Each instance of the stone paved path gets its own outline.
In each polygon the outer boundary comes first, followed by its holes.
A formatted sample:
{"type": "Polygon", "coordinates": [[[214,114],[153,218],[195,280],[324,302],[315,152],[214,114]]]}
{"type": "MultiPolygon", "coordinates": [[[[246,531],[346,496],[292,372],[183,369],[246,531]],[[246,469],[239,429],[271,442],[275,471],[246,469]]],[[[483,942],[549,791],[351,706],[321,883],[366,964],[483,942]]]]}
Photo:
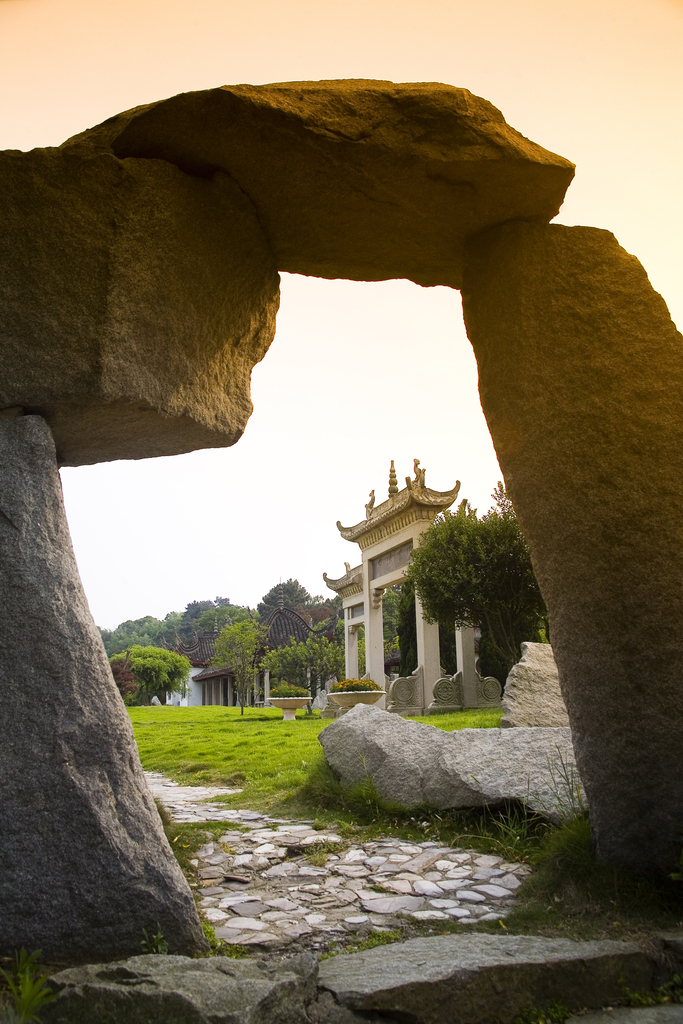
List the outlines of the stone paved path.
{"type": "Polygon", "coordinates": [[[416,844],[387,838],[350,845],[334,832],[314,829],[311,823],[276,820],[249,810],[226,811],[200,801],[227,791],[206,787],[177,787],[157,773],[147,773],[153,789],[177,821],[218,820],[239,823],[245,830],[229,830],[200,849],[194,862],[201,884],[200,912],[215,928],[217,937],[229,943],[276,948],[294,942],[319,951],[333,942],[348,942],[350,934],[363,937],[373,931],[388,930],[403,924],[457,920],[464,924],[504,918],[513,904],[515,892],[530,869],[527,865],[505,862],[503,858],[426,842],[416,844]],[[324,866],[312,865],[306,855],[318,850],[326,851],[324,866]]]}

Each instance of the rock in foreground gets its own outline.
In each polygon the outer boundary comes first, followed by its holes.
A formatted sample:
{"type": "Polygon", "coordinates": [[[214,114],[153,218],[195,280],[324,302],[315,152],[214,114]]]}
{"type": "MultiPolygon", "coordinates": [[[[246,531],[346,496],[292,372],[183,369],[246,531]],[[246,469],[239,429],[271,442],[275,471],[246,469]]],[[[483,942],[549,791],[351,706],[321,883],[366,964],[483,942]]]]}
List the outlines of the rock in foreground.
{"type": "Polygon", "coordinates": [[[0,596],[0,691],[2,698],[0,732],[0,954],[10,956],[21,947],[40,949],[47,963],[80,962],[129,955],[140,950],[143,928],[153,934],[158,922],[173,952],[190,953],[207,947],[189,887],[168,844],[141,768],[129,716],[114,682],[99,632],[90,615],[70,544],[52,438],[46,422],[36,415],[0,421],[0,561],[4,573],[0,596]]]}
{"type": "Polygon", "coordinates": [[[320,964],[319,985],[331,992],[339,1003],[357,1012],[377,1012],[424,1024],[510,1024],[526,1009],[544,1007],[559,999],[571,1009],[603,1005],[619,998],[624,983],[635,990],[650,989],[654,966],[635,944],[613,941],[574,942],[564,939],[479,934],[440,936],[372,949],[362,953],[332,958],[320,964]]]}
{"type": "Polygon", "coordinates": [[[340,955],[319,963],[307,953],[281,961],[238,961],[221,957],[196,960],[175,956],[137,956],[123,962],[70,969],[51,977],[50,984],[59,997],[40,1012],[44,1024],[186,1024],[394,1024],[398,1021],[419,1024],[511,1024],[519,1013],[560,1000],[571,1008],[603,1005],[618,998],[624,984],[634,990],[651,989],[654,963],[634,944],[614,941],[577,942],[536,937],[471,934],[416,939],[350,955],[340,955]]]}
{"type": "Polygon", "coordinates": [[[680,857],[683,804],[680,739],[683,726],[683,524],[677,495],[683,471],[683,426],[679,398],[683,390],[683,341],[661,296],[654,291],[643,266],[606,231],[580,226],[517,224],[503,225],[473,240],[462,290],[466,328],[477,358],[481,403],[549,614],[553,648],[571,726],[578,767],[590,801],[592,838],[598,861],[664,878],[675,869],[680,857]]]}
{"type": "Polygon", "coordinates": [[[311,955],[303,955],[278,965],[219,958],[194,960],[178,956],[142,955],[120,963],[91,965],[64,971],[51,979],[51,987],[59,993],[58,999],[41,1011],[41,1019],[47,1024],[110,1024],[115,1021],[127,1024],[233,1024],[309,1024],[305,1006],[315,998],[316,962],[311,955]]]}
{"type": "Polygon", "coordinates": [[[445,732],[432,726],[410,721],[371,706],[359,705],[322,731],[319,737],[329,765],[345,787],[371,779],[381,797],[407,808],[430,805],[439,809],[473,807],[514,799],[558,821],[573,804],[574,794],[566,781],[576,777],[571,735],[569,728],[471,729],[445,732]]]}
{"type": "Polygon", "coordinates": [[[59,464],[73,466],[125,458],[148,458],[234,444],[251,414],[250,373],[272,341],[279,298],[277,271],[253,206],[235,183],[222,173],[207,180],[188,175],[162,160],[118,160],[109,154],[67,152],[57,149],[39,149],[31,152],[0,152],[0,271],[0,348],[3,362],[0,380],[0,408],[17,406],[44,416],[53,431],[59,464]]]}
{"type": "Polygon", "coordinates": [[[518,727],[569,727],[569,719],[560,689],[559,676],[552,648],[549,644],[526,642],[521,644],[522,658],[512,669],[507,678],[502,702],[504,711],[501,728],[518,727]]]}

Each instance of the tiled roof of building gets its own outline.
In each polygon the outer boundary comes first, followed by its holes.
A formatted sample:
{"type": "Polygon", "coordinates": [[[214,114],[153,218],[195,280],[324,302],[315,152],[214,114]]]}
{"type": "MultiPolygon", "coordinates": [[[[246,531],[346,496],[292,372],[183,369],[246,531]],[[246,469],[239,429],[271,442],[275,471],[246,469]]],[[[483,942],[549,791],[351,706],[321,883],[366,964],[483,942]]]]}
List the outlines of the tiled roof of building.
{"type": "Polygon", "coordinates": [[[193,633],[191,642],[179,641],[176,647],[177,652],[187,657],[193,666],[207,665],[215,655],[215,641],[217,634],[212,631],[199,630],[193,633]]]}
{"type": "Polygon", "coordinates": [[[273,610],[263,624],[267,633],[268,643],[271,648],[286,646],[293,637],[298,642],[305,642],[311,634],[312,629],[300,615],[291,609],[283,607],[273,610]]]}
{"type": "Polygon", "coordinates": [[[232,670],[227,666],[216,667],[214,666],[208,666],[194,677],[194,681],[201,681],[213,678],[218,678],[232,674],[232,670]]]}
{"type": "MultiPolygon", "coordinates": [[[[195,682],[227,675],[231,670],[226,666],[220,667],[212,666],[211,662],[215,655],[215,643],[217,632],[199,630],[193,633],[191,641],[187,642],[178,640],[176,651],[189,659],[192,665],[196,667],[203,666],[203,670],[194,677],[195,682]]],[[[274,648],[285,646],[294,638],[298,642],[305,642],[313,631],[306,621],[296,612],[287,608],[276,608],[266,619],[263,624],[267,635],[267,647],[274,648]]],[[[334,616],[330,621],[330,627],[315,631],[329,639],[334,630],[337,620],[334,616]]]]}

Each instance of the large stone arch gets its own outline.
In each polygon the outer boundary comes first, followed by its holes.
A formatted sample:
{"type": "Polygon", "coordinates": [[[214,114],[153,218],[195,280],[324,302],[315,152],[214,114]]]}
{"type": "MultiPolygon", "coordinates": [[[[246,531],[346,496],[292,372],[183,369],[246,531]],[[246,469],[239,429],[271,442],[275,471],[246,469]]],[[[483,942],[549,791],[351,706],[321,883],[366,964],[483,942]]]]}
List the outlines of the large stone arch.
{"type": "Polygon", "coordinates": [[[279,271],[367,280],[404,277],[423,285],[462,287],[467,328],[478,358],[482,401],[499,459],[527,537],[550,613],[555,651],[590,809],[597,854],[602,861],[662,875],[673,866],[682,841],[683,785],[674,739],[680,727],[683,662],[678,490],[683,372],[679,336],[639,264],[604,231],[553,226],[574,167],[516,133],[490,103],[449,85],[355,81],[231,87],[182,95],[119,115],[55,149],[0,154],[0,343],[4,360],[0,391],[0,548],[5,578],[0,613],[4,637],[0,647],[3,871],[0,886],[0,949],[39,945],[49,958],[103,957],[138,951],[140,930],[160,921],[180,951],[202,945],[196,916],[146,795],[134,743],[80,588],[59,496],[57,466],[166,454],[235,443],[250,413],[249,375],[273,339],[279,271]],[[74,849],[98,868],[75,882],[74,849]],[[108,916],[108,929],[96,929],[99,914],[108,916]]]}

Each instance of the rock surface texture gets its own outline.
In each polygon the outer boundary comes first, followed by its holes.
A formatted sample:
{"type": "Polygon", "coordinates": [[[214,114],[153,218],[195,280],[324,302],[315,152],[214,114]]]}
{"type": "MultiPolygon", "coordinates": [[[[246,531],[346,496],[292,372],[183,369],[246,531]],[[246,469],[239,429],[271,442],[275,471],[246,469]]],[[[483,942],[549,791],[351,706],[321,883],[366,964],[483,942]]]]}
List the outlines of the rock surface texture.
{"type": "Polygon", "coordinates": [[[565,783],[575,770],[570,729],[469,729],[447,732],[368,706],[358,705],[322,731],[319,737],[327,762],[345,787],[371,778],[381,797],[407,808],[429,805],[439,808],[475,807],[516,799],[558,821],[573,805],[574,795],[565,783]]]}
{"type": "Polygon", "coordinates": [[[633,988],[650,989],[653,971],[651,963],[635,944],[612,941],[574,942],[570,940],[481,934],[442,936],[412,940],[403,944],[379,947],[361,953],[329,959],[320,964],[319,985],[331,991],[339,1003],[361,1013],[375,1011],[422,1024],[511,1024],[522,1011],[560,1001],[572,1009],[606,1004],[619,998],[624,983],[633,988]]]}
{"type": "Polygon", "coordinates": [[[3,581],[0,590],[2,716],[0,730],[0,954],[10,957],[17,948],[40,949],[46,961],[55,963],[126,955],[139,951],[143,928],[156,930],[157,920],[174,951],[191,952],[206,947],[190,890],[169,847],[140,766],[130,721],[112,678],[104,648],[85,601],[68,534],[52,438],[47,424],[38,416],[0,420],[0,559],[3,581]]]}
{"type": "Polygon", "coordinates": [[[50,983],[59,998],[41,1010],[41,1019],[47,1024],[110,1024],[114,1021],[130,1024],[145,1024],[162,1021],[169,1024],[310,1024],[305,1007],[315,999],[317,966],[313,957],[308,955],[292,958],[280,965],[216,958],[194,960],[180,956],[141,955],[115,964],[98,964],[65,970],[52,978],[50,983]]]}
{"type": "Polygon", "coordinates": [[[550,644],[526,642],[521,644],[522,658],[511,670],[506,681],[502,702],[504,712],[500,728],[519,727],[569,727],[569,720],[560,689],[558,670],[550,644]]]}
{"type": "Polygon", "coordinates": [[[200,179],[160,160],[119,160],[108,154],[41,149],[30,152],[0,152],[0,268],[0,347],[4,369],[0,381],[0,408],[16,406],[43,415],[52,428],[60,464],[75,465],[125,458],[144,458],[232,444],[240,437],[251,411],[250,376],[253,365],[263,357],[274,335],[279,281],[273,258],[254,209],[242,191],[224,172],[200,179]]]}
{"type": "Polygon", "coordinates": [[[463,242],[469,234],[513,218],[550,220],[558,211],[573,175],[573,164],[531,142],[508,126],[497,107],[465,90],[437,83],[395,84],[387,81],[345,80],[232,86],[181,95],[127,111],[66,142],[66,148],[167,161],[191,175],[209,176],[217,170],[226,171],[252,201],[281,271],[324,277],[369,280],[407,278],[424,285],[460,285],[463,242]]]}
{"type": "Polygon", "coordinates": [[[632,943],[610,941],[588,942],[515,936],[472,934],[417,939],[325,960],[319,965],[308,953],[275,962],[218,958],[194,960],[178,956],[139,956],[114,964],[99,964],[65,970],[49,979],[58,998],[40,1012],[44,1024],[111,1024],[112,1020],[135,1024],[319,1024],[394,1024],[398,1021],[425,1024],[511,1024],[519,1013],[560,1000],[571,1008],[603,1005],[618,998],[624,984],[634,990],[650,989],[654,963],[632,943]]]}
{"type": "Polygon", "coordinates": [[[683,806],[680,737],[683,727],[683,566],[683,520],[680,514],[680,481],[683,474],[683,345],[662,298],[653,290],[640,263],[621,248],[609,232],[591,228],[508,223],[471,242],[463,287],[464,320],[478,360],[481,401],[509,491],[530,547],[535,570],[550,616],[554,655],[569,716],[579,772],[587,790],[595,848],[601,861],[665,875],[673,869],[680,853],[683,806]]]}
{"type": "Polygon", "coordinates": [[[683,1019],[683,1007],[674,1005],[656,1005],[651,1007],[633,1008],[626,1007],[606,1009],[570,1018],[576,1024],[620,1024],[680,1024],[683,1019]]]}

